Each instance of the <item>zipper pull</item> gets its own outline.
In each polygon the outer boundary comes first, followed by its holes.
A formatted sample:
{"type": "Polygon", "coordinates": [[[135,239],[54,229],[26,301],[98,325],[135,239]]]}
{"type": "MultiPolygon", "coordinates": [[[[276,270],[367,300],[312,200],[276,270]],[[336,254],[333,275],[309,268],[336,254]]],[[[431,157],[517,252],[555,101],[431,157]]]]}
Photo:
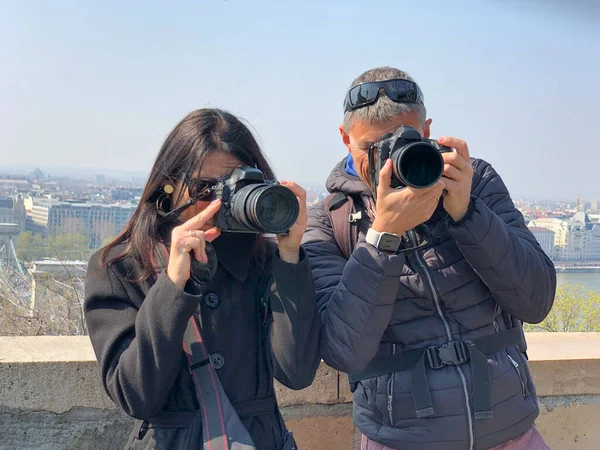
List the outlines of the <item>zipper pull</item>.
{"type": "Polygon", "coordinates": [[[499,331],[499,326],[496,320],[493,321],[494,328],[497,334],[499,331]]]}
{"type": "Polygon", "coordinates": [[[388,400],[387,407],[388,411],[392,411],[392,403],[393,399],[392,395],[388,395],[388,400]]]}
{"type": "Polygon", "coordinates": [[[507,352],[507,356],[510,361],[513,365],[514,367],[518,369],[519,365],[507,352]]]}

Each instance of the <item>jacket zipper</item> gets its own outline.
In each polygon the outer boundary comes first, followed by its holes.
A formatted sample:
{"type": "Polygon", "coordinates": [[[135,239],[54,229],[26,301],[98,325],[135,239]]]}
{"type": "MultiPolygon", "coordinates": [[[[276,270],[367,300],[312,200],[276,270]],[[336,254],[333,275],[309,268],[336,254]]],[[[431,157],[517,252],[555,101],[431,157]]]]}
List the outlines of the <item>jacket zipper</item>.
{"type": "MultiPolygon", "coordinates": [[[[387,389],[388,401],[387,406],[390,424],[391,427],[394,427],[393,407],[394,387],[395,378],[395,374],[396,373],[392,372],[388,381],[387,389]]],[[[392,346],[392,355],[395,355],[396,351],[396,346],[395,342],[392,346]]]]}
{"type": "MultiPolygon", "coordinates": [[[[509,354],[507,348],[503,351],[505,352],[507,357],[514,368],[519,378],[521,385],[522,390],[522,394],[525,398],[526,394],[525,384],[519,368],[519,365],[517,361],[513,359],[513,357],[509,354]]],[[[499,326],[496,320],[493,322],[496,333],[500,332],[499,331],[499,326]]]]}
{"type": "MultiPolygon", "coordinates": [[[[439,317],[443,323],[445,329],[448,342],[452,341],[452,334],[448,323],[441,309],[439,297],[425,263],[419,251],[420,250],[415,250],[416,259],[431,290],[434,300],[437,312],[439,317]]],[[[473,422],[471,408],[469,401],[469,396],[467,387],[466,378],[462,369],[458,364],[455,367],[459,375],[462,384],[466,407],[469,432],[469,450],[473,450],[474,442],[474,437],[473,422]]],[[[410,229],[409,234],[413,246],[417,247],[417,240],[415,231],[410,229]]]]}

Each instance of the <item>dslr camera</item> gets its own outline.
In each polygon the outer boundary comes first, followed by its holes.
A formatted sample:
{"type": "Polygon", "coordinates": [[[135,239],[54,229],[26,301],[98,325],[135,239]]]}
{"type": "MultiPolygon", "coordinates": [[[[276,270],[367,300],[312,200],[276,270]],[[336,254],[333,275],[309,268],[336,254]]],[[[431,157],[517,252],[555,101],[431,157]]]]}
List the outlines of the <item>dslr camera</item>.
{"type": "MultiPolygon", "coordinates": [[[[379,150],[377,165],[377,174],[388,158],[392,159],[393,165],[392,187],[399,188],[409,186],[415,188],[426,188],[435,184],[443,174],[444,162],[441,154],[454,151],[449,147],[444,146],[433,140],[423,138],[415,128],[408,126],[401,126],[393,133],[383,136],[379,142],[375,145],[379,150]]],[[[378,175],[375,181],[378,181],[378,175]]]]}
{"type": "Polygon", "coordinates": [[[263,173],[258,169],[250,167],[237,168],[229,175],[218,180],[214,190],[217,198],[222,200],[222,206],[212,222],[223,232],[247,233],[262,233],[285,234],[297,220],[299,213],[299,206],[297,198],[291,190],[274,181],[266,180],[263,173]]]}

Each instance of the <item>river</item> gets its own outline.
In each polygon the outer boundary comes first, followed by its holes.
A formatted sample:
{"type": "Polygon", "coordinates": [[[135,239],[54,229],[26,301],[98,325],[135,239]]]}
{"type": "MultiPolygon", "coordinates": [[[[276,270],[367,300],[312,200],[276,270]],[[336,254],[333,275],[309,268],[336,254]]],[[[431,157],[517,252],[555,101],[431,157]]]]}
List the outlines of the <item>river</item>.
{"type": "Polygon", "coordinates": [[[566,284],[574,284],[583,285],[584,287],[600,293],[600,273],[557,273],[557,285],[566,284]]]}

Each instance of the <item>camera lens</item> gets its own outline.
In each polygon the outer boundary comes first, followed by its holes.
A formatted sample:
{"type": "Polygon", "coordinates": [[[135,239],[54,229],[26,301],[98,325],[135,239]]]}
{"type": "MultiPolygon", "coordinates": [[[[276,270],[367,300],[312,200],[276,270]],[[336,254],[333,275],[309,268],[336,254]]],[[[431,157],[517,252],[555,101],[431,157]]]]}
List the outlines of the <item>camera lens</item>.
{"type": "Polygon", "coordinates": [[[247,227],[257,231],[278,234],[286,232],[297,220],[299,213],[298,200],[290,190],[280,185],[262,184],[253,184],[244,187],[232,197],[232,214],[236,220],[247,227]]]}
{"type": "Polygon", "coordinates": [[[426,188],[431,186],[437,182],[441,177],[443,173],[444,161],[439,151],[433,145],[423,142],[416,142],[411,144],[407,145],[392,153],[391,157],[394,163],[394,171],[396,176],[404,183],[409,186],[416,188],[426,188]]]}

